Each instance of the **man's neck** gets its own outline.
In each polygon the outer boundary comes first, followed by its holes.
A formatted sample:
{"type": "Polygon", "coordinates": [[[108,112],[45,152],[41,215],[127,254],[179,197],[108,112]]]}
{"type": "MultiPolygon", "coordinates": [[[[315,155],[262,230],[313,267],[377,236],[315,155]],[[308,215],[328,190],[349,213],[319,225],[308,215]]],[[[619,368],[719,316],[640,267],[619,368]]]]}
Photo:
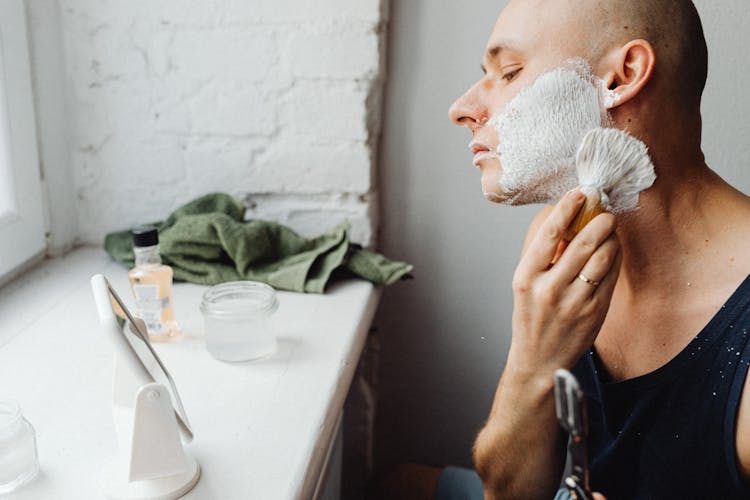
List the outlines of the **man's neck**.
{"type": "Polygon", "coordinates": [[[727,184],[702,163],[683,169],[682,177],[663,175],[651,189],[641,195],[640,210],[620,217],[618,232],[622,244],[623,263],[608,315],[596,344],[605,365],[614,379],[629,378],[653,371],[671,359],[708,323],[750,271],[750,200],[727,184]]]}
{"type": "MultiPolygon", "coordinates": [[[[621,216],[618,232],[623,248],[623,262],[620,278],[621,286],[636,293],[669,289],[671,293],[676,289],[699,284],[700,276],[715,266],[719,267],[730,263],[719,261],[724,254],[730,254],[738,239],[747,240],[746,233],[739,235],[737,230],[750,224],[750,200],[730,186],[703,164],[684,169],[679,178],[664,177],[658,180],[652,189],[641,195],[640,208],[637,212],[621,216]]],[[[737,255],[735,261],[740,260],[744,257],[737,255]]]]}

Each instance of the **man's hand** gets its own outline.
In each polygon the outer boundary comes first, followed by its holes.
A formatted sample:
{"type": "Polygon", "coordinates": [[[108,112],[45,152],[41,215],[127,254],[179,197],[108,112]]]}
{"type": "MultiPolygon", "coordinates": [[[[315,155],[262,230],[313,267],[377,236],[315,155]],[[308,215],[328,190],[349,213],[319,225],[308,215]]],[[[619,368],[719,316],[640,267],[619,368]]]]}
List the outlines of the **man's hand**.
{"type": "Polygon", "coordinates": [[[549,376],[558,368],[571,369],[584,352],[592,346],[606,315],[619,271],[620,257],[619,242],[615,233],[615,218],[610,214],[603,214],[592,220],[576,238],[558,256],[565,230],[582,205],[585,198],[579,191],[573,191],[558,203],[532,239],[517,268],[513,284],[514,291],[513,336],[508,365],[515,370],[549,376]]]}
{"type": "Polygon", "coordinates": [[[581,207],[585,198],[582,193],[575,191],[562,199],[552,210],[529,240],[514,277],[514,304],[512,342],[508,360],[496,393],[490,417],[476,441],[474,456],[476,468],[483,480],[487,499],[504,498],[551,499],[558,487],[565,460],[565,437],[556,420],[553,390],[554,370],[561,368],[571,369],[584,352],[592,346],[606,315],[618,275],[620,262],[619,242],[615,233],[615,218],[607,213],[594,218],[566,248],[562,239],[566,229],[581,207]]]}

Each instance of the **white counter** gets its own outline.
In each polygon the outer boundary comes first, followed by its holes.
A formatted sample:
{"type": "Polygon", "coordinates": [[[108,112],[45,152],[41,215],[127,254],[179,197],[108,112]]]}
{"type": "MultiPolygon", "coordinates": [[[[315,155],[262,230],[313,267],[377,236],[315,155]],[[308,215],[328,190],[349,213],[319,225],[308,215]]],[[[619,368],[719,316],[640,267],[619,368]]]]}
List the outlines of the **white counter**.
{"type": "MultiPolygon", "coordinates": [[[[202,476],[195,489],[184,498],[203,500],[259,499],[307,499],[313,496],[379,297],[378,290],[367,282],[350,280],[333,286],[325,296],[279,292],[278,328],[279,351],[266,360],[234,364],[216,361],[204,348],[202,319],[198,308],[204,287],[177,283],[174,292],[175,314],[186,336],[184,342],[156,347],[175,380],[196,436],[186,448],[202,466],[202,476]]],[[[40,477],[7,498],[51,500],[103,498],[98,480],[102,464],[116,453],[116,438],[111,415],[112,354],[108,338],[101,336],[89,281],[90,276],[101,271],[121,294],[129,297],[126,270],[97,249],[80,249],[65,257],[48,262],[0,290],[0,399],[15,399],[36,430],[41,467],[40,477]]]]}

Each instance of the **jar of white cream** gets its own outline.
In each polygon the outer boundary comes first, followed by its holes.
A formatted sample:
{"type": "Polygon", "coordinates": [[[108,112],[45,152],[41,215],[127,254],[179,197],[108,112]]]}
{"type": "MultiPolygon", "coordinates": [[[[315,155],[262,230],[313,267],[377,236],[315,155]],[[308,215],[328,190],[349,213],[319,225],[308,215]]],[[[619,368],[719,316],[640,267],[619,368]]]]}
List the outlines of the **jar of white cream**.
{"type": "Polygon", "coordinates": [[[220,360],[233,362],[253,360],[271,355],[276,349],[277,342],[274,330],[273,316],[278,308],[278,302],[275,290],[267,284],[249,281],[226,282],[215,286],[205,291],[201,305],[204,320],[206,345],[208,351],[216,358],[220,360]]]}

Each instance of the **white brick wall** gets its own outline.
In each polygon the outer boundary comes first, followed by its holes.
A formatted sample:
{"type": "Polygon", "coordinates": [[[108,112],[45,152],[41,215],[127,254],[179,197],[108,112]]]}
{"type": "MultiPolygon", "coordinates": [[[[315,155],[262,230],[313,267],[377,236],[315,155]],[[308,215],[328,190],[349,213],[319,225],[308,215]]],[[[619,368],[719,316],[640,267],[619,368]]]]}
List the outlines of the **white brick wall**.
{"type": "Polygon", "coordinates": [[[210,191],[227,191],[247,201],[250,216],[278,220],[308,235],[323,231],[345,219],[352,221],[355,240],[372,244],[375,224],[374,157],[379,131],[383,63],[383,30],[388,0],[59,0],[69,105],[67,123],[78,216],[79,240],[98,245],[106,232],[161,218],[184,201],[210,191]]]}

